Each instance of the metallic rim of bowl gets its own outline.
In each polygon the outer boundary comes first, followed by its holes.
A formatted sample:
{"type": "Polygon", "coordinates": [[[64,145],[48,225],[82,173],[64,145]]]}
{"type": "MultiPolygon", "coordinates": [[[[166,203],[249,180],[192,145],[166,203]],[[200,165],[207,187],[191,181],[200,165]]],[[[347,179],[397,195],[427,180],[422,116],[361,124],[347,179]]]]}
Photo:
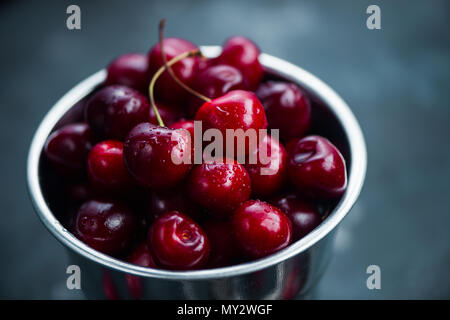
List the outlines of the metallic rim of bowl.
{"type": "MultiPolygon", "coordinates": [[[[367,159],[366,148],[362,132],[357,121],[347,104],[330,87],[313,75],[297,66],[278,58],[263,53],[260,57],[261,64],[267,69],[301,85],[322,100],[341,123],[344,130],[350,146],[351,165],[349,169],[348,187],[343,197],[331,214],[314,230],[305,237],[286,248],[272,255],[252,262],[220,268],[191,271],[172,271],[147,268],[128,263],[99,252],[84,244],[63,227],[50,210],[44,198],[39,181],[39,159],[47,137],[61,117],[77,102],[91,92],[93,88],[102,83],[106,76],[106,71],[102,70],[92,75],[77,85],[64,95],[49,111],[40,124],[32,140],[27,162],[27,182],[32,201],[39,217],[48,230],[63,244],[86,258],[94,261],[106,267],[139,276],[171,280],[202,280],[222,278],[241,275],[261,270],[291,258],[306,250],[324,237],[335,228],[350,210],[357,199],[362,188],[366,171],[367,159]]],[[[220,52],[220,46],[202,46],[201,50],[206,56],[211,57],[217,56],[220,52]]]]}

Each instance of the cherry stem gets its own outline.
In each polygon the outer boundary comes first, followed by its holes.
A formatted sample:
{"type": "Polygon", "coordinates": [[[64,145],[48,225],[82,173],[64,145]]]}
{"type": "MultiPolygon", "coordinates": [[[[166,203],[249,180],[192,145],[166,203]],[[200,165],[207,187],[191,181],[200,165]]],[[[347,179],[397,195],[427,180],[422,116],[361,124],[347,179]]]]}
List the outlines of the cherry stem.
{"type": "MultiPolygon", "coordinates": [[[[167,60],[165,52],[163,49],[164,35],[164,30],[166,19],[162,19],[160,22],[159,27],[159,39],[161,54],[163,59],[164,65],[166,68],[169,74],[177,84],[190,93],[195,96],[206,102],[212,101],[209,98],[196,91],[189,87],[185,84],[176,76],[171,67],[172,64],[167,63],[167,60]]],[[[198,56],[204,58],[200,51],[199,52],[198,56]]]]}
{"type": "Polygon", "coordinates": [[[161,67],[157,71],[152,78],[150,83],[149,86],[149,95],[151,104],[156,116],[158,123],[160,126],[164,126],[164,123],[159,113],[155,102],[154,95],[154,88],[156,81],[160,76],[166,69],[166,66],[170,68],[170,66],[186,58],[190,57],[201,56],[201,52],[197,49],[193,49],[195,50],[188,51],[181,54],[177,56],[172,59],[165,65],[161,67]]]}

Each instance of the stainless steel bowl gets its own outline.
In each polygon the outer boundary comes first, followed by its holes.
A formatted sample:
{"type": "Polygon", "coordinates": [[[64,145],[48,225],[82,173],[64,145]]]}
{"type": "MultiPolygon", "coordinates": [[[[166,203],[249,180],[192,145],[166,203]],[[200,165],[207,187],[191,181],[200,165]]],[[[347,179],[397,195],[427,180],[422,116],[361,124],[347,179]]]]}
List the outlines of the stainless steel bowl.
{"type": "MultiPolygon", "coordinates": [[[[313,107],[326,119],[328,128],[338,137],[336,142],[346,157],[349,175],[347,191],[328,217],[313,231],[305,237],[281,251],[268,257],[255,261],[223,268],[179,272],[139,267],[101,253],[89,247],[72,235],[57,219],[50,209],[43,192],[41,167],[42,151],[47,137],[70,109],[88,95],[105,80],[106,70],[99,71],[80,83],[63,96],[50,110],[41,123],[34,136],[28,155],[27,174],[29,191],[38,216],[50,232],[69,249],[70,264],[80,265],[81,270],[82,288],[87,298],[105,298],[103,285],[106,271],[110,276],[121,299],[131,297],[124,275],[128,274],[139,276],[143,289],[142,298],[156,299],[271,299],[305,297],[317,283],[324,271],[331,255],[332,245],[336,228],[352,207],[357,199],[364,181],[367,160],[365,142],[359,125],[346,103],[329,87],[315,76],[300,68],[281,59],[262,53],[259,60],[269,73],[291,80],[309,92],[315,102],[313,107]]],[[[220,47],[206,46],[201,48],[206,56],[212,57],[220,54],[220,47]]]]}

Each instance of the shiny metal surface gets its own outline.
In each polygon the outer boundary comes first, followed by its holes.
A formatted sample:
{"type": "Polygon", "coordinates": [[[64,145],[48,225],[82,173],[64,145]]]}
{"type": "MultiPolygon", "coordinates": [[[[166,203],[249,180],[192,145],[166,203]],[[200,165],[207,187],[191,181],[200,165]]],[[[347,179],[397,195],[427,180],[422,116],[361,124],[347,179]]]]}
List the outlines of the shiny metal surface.
{"type": "MultiPolygon", "coordinates": [[[[346,103],[330,88],[320,80],[306,71],[285,61],[263,53],[260,58],[264,67],[269,71],[297,83],[323,104],[334,119],[336,128],[340,130],[348,147],[348,165],[349,177],[347,190],[340,202],[326,220],[310,234],[287,248],[271,256],[252,262],[229,267],[205,270],[178,272],[144,268],[124,262],[93,250],[73,236],[55,217],[48,206],[43,194],[40,182],[39,162],[42,150],[46,139],[57,123],[70,108],[87,95],[98,85],[102,83],[106,75],[104,70],[97,72],[73,88],[56,103],[44,118],[34,136],[28,156],[27,171],[28,186],[34,206],[39,217],[50,232],[69,249],[71,261],[82,268],[82,286],[87,298],[104,298],[102,285],[105,269],[111,275],[120,297],[127,298],[131,296],[125,282],[124,273],[140,276],[144,290],[142,297],[152,299],[192,299],[196,298],[233,299],[267,299],[290,298],[306,295],[314,286],[325,270],[329,258],[336,227],[350,210],[357,199],[364,181],[367,159],[365,143],[360,127],[346,103]]],[[[201,48],[206,56],[216,56],[221,48],[210,46],[201,48]]]]}

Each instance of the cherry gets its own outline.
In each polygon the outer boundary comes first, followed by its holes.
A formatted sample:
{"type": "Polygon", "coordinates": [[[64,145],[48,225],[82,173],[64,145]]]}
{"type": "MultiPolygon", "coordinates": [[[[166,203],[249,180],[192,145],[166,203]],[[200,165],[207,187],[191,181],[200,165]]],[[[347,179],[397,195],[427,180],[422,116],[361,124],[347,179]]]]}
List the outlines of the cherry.
{"type": "MultiPolygon", "coordinates": [[[[153,268],[157,268],[148,245],[144,242],[134,249],[134,250],[127,259],[127,262],[140,266],[144,267],[153,268]]],[[[142,298],[143,294],[143,285],[140,277],[126,273],[125,278],[128,289],[133,299],[138,299],[142,298]]]]}
{"type": "Polygon", "coordinates": [[[129,247],[135,236],[137,225],[136,217],[132,211],[126,206],[118,202],[98,199],[85,202],[80,208],[76,215],[73,230],[74,235],[89,246],[104,253],[114,255],[124,252],[129,247]]]}
{"type": "Polygon", "coordinates": [[[82,174],[86,165],[86,161],[88,154],[94,143],[93,135],[87,124],[81,123],[74,123],[65,126],[52,133],[48,138],[44,147],[44,152],[48,160],[59,173],[68,176],[73,176],[82,174]]]}
{"type": "Polygon", "coordinates": [[[256,94],[265,108],[270,128],[278,128],[280,131],[280,137],[286,141],[293,138],[302,138],[310,128],[311,118],[311,110],[309,98],[296,84],[284,82],[270,81],[261,85],[256,92],[256,94]]]}
{"type": "Polygon", "coordinates": [[[332,199],[339,197],[344,193],[347,183],[347,178],[345,160],[339,151],[330,141],[323,137],[311,135],[300,139],[292,148],[290,152],[288,164],[288,174],[292,183],[296,186],[299,192],[315,198],[332,199]]]}
{"type": "MultiPolygon", "coordinates": [[[[184,117],[184,113],[179,107],[164,103],[157,102],[159,103],[156,104],[160,115],[165,125],[169,126],[184,117]]],[[[149,115],[149,122],[156,125],[158,124],[158,121],[155,113],[153,108],[150,108],[149,115]]]]}
{"type": "Polygon", "coordinates": [[[236,240],[243,251],[252,258],[260,258],[269,255],[286,247],[290,244],[292,236],[292,227],[288,217],[279,209],[265,202],[258,200],[249,200],[241,205],[235,212],[232,219],[233,230],[235,235],[236,240]]]}
{"type": "Polygon", "coordinates": [[[94,132],[101,138],[123,140],[131,129],[138,124],[149,120],[149,103],[146,97],[134,89],[120,85],[112,85],[104,88],[97,92],[88,100],[85,111],[85,116],[88,123],[94,132]]]}
{"type": "Polygon", "coordinates": [[[184,214],[176,211],[171,211],[160,216],[153,224],[148,235],[148,243],[158,263],[166,268],[180,270],[201,268],[206,264],[210,251],[209,241],[203,229],[190,218],[184,214]]]}
{"type": "Polygon", "coordinates": [[[109,193],[128,193],[133,184],[130,176],[125,167],[123,157],[123,143],[115,140],[106,140],[95,145],[90,152],[88,158],[87,170],[89,179],[93,186],[102,192],[109,193]]]}
{"type": "Polygon", "coordinates": [[[259,48],[250,40],[241,36],[236,36],[228,39],[225,43],[221,54],[217,58],[213,59],[213,64],[223,64],[232,66],[238,69],[243,75],[252,90],[256,89],[263,76],[264,70],[258,59],[260,52],[259,48]]]}
{"type": "Polygon", "coordinates": [[[227,266],[234,262],[238,255],[234,241],[234,238],[232,234],[232,229],[231,222],[227,220],[224,221],[220,220],[210,219],[203,224],[204,229],[207,235],[210,242],[211,251],[207,266],[211,268],[227,266]]]}
{"type": "Polygon", "coordinates": [[[141,92],[147,94],[148,86],[150,79],[149,63],[147,55],[136,53],[128,53],[120,56],[111,62],[107,68],[107,77],[104,83],[108,85],[118,84],[130,87],[140,91],[141,92]]]}
{"type": "Polygon", "coordinates": [[[293,238],[295,241],[301,239],[317,227],[321,222],[321,217],[316,207],[311,203],[299,197],[295,194],[289,194],[287,195],[279,196],[272,198],[269,202],[284,212],[291,221],[293,230],[293,238]]]}
{"type": "Polygon", "coordinates": [[[144,186],[157,189],[172,187],[179,183],[188,173],[192,167],[191,162],[192,150],[190,140],[187,132],[183,130],[177,130],[169,129],[165,127],[157,126],[147,122],[139,124],[131,130],[124,144],[124,156],[125,164],[129,172],[137,182],[144,186]]]}
{"type": "MultiPolygon", "coordinates": [[[[214,128],[220,130],[224,139],[224,147],[228,144],[226,137],[226,129],[242,129],[244,132],[250,129],[256,130],[256,134],[258,134],[258,130],[267,128],[267,121],[264,109],[254,93],[247,91],[239,90],[235,90],[229,92],[222,96],[205,103],[202,106],[196,113],[195,120],[202,121],[203,130],[214,128]]],[[[249,152],[249,148],[245,148],[245,154],[249,152]]],[[[235,154],[237,154],[236,149],[236,142],[235,145],[235,154]]]]}
{"type": "Polygon", "coordinates": [[[66,194],[70,201],[71,201],[78,204],[82,203],[88,200],[92,197],[94,193],[93,192],[92,187],[89,183],[85,182],[81,182],[77,183],[71,183],[66,185],[65,188],[66,194]]]}
{"type": "MultiPolygon", "coordinates": [[[[157,99],[176,104],[183,104],[188,98],[188,93],[173,80],[169,74],[166,71],[161,77],[155,88],[157,99]]],[[[178,79],[187,85],[191,85],[196,72],[197,72],[200,59],[197,57],[190,57],[182,60],[173,65],[172,69],[178,79]]],[[[168,61],[181,54],[199,48],[190,42],[179,38],[165,38],[163,44],[164,52],[168,61]]],[[[150,69],[151,74],[154,75],[158,69],[165,65],[160,47],[160,43],[158,43],[149,51],[150,69]]]]}
{"type": "Polygon", "coordinates": [[[176,187],[169,190],[163,190],[153,191],[149,193],[148,200],[148,204],[147,215],[150,221],[154,221],[161,215],[169,211],[177,211],[182,212],[194,219],[197,219],[201,216],[202,212],[201,208],[196,204],[194,203],[188,198],[187,193],[184,188],[180,187],[176,187]]]}
{"type": "Polygon", "coordinates": [[[256,196],[266,196],[272,194],[281,189],[287,179],[287,162],[288,156],[282,144],[276,139],[268,135],[266,135],[260,142],[258,148],[254,150],[250,156],[258,161],[254,164],[247,163],[245,167],[250,176],[252,184],[252,194],[256,196]],[[267,156],[267,160],[263,158],[267,156]]]}
{"type": "Polygon", "coordinates": [[[243,202],[249,199],[251,192],[251,183],[249,175],[246,170],[242,165],[231,159],[224,159],[220,161],[205,162],[194,167],[188,179],[188,191],[191,199],[210,210],[213,215],[220,216],[225,216],[229,215],[243,202]]]}
{"type": "MultiPolygon", "coordinates": [[[[217,98],[232,90],[245,90],[249,89],[249,86],[239,70],[231,66],[225,65],[216,65],[207,68],[195,76],[192,86],[192,88],[201,94],[211,99],[217,98]]],[[[195,96],[191,96],[189,107],[189,114],[194,115],[204,102],[204,101],[195,96]]]]}
{"type": "Polygon", "coordinates": [[[181,120],[177,122],[170,125],[169,124],[169,128],[174,129],[183,129],[187,130],[190,133],[191,139],[192,144],[194,140],[194,121],[192,120],[181,120]]]}

